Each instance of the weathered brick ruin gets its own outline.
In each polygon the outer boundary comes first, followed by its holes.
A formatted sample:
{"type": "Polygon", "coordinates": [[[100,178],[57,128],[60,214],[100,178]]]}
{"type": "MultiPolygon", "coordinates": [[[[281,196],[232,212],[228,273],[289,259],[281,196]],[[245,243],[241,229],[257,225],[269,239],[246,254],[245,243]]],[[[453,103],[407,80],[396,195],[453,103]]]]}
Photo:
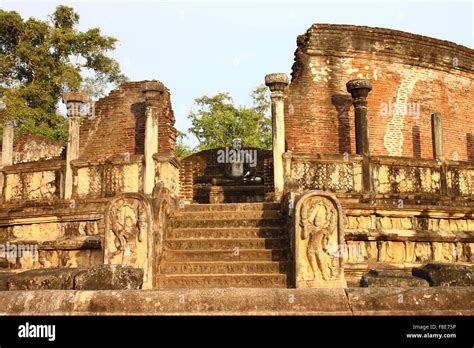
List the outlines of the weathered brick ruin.
{"type": "Polygon", "coordinates": [[[298,38],[291,80],[284,74],[269,74],[264,79],[272,94],[273,151],[245,148],[238,141],[225,149],[207,150],[179,160],[174,154],[176,134],[169,90],[159,81],[128,82],[95,103],[95,113],[84,118],[78,111],[87,98],[79,93],[66,93],[63,98],[68,108],[69,139],[66,147],[34,137],[13,140],[11,125],[5,125],[0,182],[0,244],[36,246],[38,253],[27,251],[21,255],[0,257],[0,290],[35,290],[33,297],[11,291],[0,291],[3,313],[96,313],[94,295],[108,304],[98,311],[109,313],[246,313],[371,314],[381,311],[397,314],[473,314],[474,209],[474,123],[469,115],[474,107],[474,51],[456,44],[392,30],[352,26],[316,24],[298,38]],[[255,163],[220,161],[219,156],[230,149],[256,155],[255,163]],[[57,289],[55,308],[32,303],[48,297],[43,289],[57,289]],[[176,291],[195,299],[182,306],[172,301],[176,291]],[[74,308],[69,307],[68,291],[73,289],[98,291],[74,294],[74,308]],[[295,306],[286,300],[290,290],[301,299],[295,306]],[[166,289],[160,292],[130,293],[128,289],[166,289]],[[406,304],[397,302],[401,293],[407,298],[406,304]],[[222,290],[231,287],[254,289],[222,290]],[[114,289],[124,292],[99,292],[114,289]]]}

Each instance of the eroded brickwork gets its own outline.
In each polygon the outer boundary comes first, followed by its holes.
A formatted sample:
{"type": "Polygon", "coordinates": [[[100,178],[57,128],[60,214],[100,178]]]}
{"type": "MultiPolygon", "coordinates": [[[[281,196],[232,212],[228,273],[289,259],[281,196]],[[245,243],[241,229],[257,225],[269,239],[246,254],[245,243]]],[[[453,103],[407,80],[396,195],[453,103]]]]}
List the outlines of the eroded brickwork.
{"type": "Polygon", "coordinates": [[[54,159],[58,159],[64,156],[65,143],[37,135],[27,134],[14,139],[13,148],[13,163],[17,163],[32,162],[40,160],[54,159]]]}
{"type": "MultiPolygon", "coordinates": [[[[95,103],[95,116],[86,118],[81,125],[80,138],[80,159],[89,159],[94,160],[107,159],[114,156],[139,155],[144,154],[145,114],[145,102],[143,91],[146,81],[123,83],[118,89],[114,90],[106,97],[101,99],[95,103]]],[[[159,119],[158,123],[159,153],[166,153],[173,152],[176,137],[175,120],[171,104],[169,91],[165,89],[159,104],[159,119]]]]}
{"type": "Polygon", "coordinates": [[[358,78],[369,78],[372,82],[373,88],[368,97],[369,127],[371,154],[423,158],[432,158],[430,115],[439,111],[443,116],[444,143],[446,159],[473,161],[473,144],[474,124],[469,116],[474,106],[474,70],[472,64],[474,54],[472,50],[452,43],[396,31],[362,27],[331,25],[313,25],[306,33],[298,38],[291,82],[286,100],[285,118],[286,144],[288,150],[298,152],[335,153],[355,153],[355,136],[352,100],[346,89],[346,82],[358,78]]]}

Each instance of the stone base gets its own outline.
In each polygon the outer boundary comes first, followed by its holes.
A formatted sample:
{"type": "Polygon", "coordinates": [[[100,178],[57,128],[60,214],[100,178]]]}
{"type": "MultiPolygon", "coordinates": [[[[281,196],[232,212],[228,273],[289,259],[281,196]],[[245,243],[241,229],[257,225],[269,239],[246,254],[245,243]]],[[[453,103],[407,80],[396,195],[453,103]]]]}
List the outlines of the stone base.
{"type": "Polygon", "coordinates": [[[336,289],[183,289],[133,290],[74,291],[70,290],[0,291],[0,315],[217,315],[382,315],[474,315],[474,287],[438,287],[436,288],[360,288],[336,289]]]}
{"type": "Polygon", "coordinates": [[[13,291],[16,290],[33,290],[37,291],[42,290],[112,290],[141,289],[143,282],[143,270],[127,266],[117,265],[99,265],[89,268],[60,268],[38,269],[12,274],[7,274],[0,278],[0,289],[13,291]]]}
{"type": "Polygon", "coordinates": [[[341,280],[333,280],[329,281],[319,280],[297,280],[296,285],[297,288],[346,288],[347,284],[345,280],[343,279],[339,279],[341,280]]]}
{"type": "Polygon", "coordinates": [[[412,276],[410,273],[405,272],[401,270],[371,270],[370,272],[362,276],[360,284],[363,287],[429,287],[429,283],[424,279],[412,276]]]}
{"type": "Polygon", "coordinates": [[[195,188],[195,195],[199,203],[209,203],[213,204],[226,203],[252,203],[265,201],[264,190],[264,185],[248,185],[245,185],[207,186],[195,188]]]}
{"type": "Polygon", "coordinates": [[[431,286],[474,286],[474,265],[462,265],[437,263],[431,263],[419,268],[413,268],[412,273],[415,276],[426,279],[431,286]]]}

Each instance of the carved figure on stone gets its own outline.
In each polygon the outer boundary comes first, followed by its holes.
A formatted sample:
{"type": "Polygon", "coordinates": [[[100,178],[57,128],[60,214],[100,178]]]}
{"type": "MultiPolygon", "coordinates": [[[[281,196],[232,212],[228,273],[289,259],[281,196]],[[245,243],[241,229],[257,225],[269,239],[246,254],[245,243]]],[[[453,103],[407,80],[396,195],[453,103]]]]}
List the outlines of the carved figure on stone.
{"type": "Polygon", "coordinates": [[[137,245],[143,241],[143,231],[146,226],[146,221],[141,221],[143,218],[143,214],[138,210],[141,210],[124,199],[118,201],[115,207],[111,208],[110,215],[112,231],[115,236],[114,243],[116,250],[111,253],[111,257],[115,259],[115,256],[120,255],[119,259],[121,264],[135,264],[137,260],[137,245]]]}
{"type": "Polygon", "coordinates": [[[318,191],[310,191],[299,199],[297,204],[295,213],[296,223],[295,229],[296,267],[296,287],[345,287],[343,268],[343,254],[344,250],[343,233],[343,219],[341,213],[341,209],[334,197],[325,194],[318,191]]]}
{"type": "Polygon", "coordinates": [[[325,258],[325,255],[328,251],[329,238],[335,226],[335,214],[333,209],[320,200],[312,206],[306,205],[302,207],[301,214],[301,237],[303,240],[308,239],[307,250],[307,257],[313,273],[313,279],[322,279],[327,280],[331,278],[332,267],[327,265],[325,258]]]}
{"type": "Polygon", "coordinates": [[[105,214],[105,226],[103,246],[104,264],[120,264],[144,269],[144,288],[151,288],[153,283],[154,241],[155,236],[154,231],[154,221],[151,203],[145,195],[138,193],[124,193],[114,199],[110,202],[105,214]]]}
{"type": "Polygon", "coordinates": [[[415,251],[414,249],[415,256],[415,260],[416,262],[420,262],[422,263],[431,260],[431,247],[430,243],[417,242],[415,246],[415,251]]]}

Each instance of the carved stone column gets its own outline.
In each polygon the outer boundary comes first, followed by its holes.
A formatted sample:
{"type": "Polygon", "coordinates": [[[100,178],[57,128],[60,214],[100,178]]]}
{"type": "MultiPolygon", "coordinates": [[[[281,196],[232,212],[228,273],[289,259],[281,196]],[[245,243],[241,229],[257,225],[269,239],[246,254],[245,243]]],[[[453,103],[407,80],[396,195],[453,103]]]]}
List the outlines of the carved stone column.
{"type": "Polygon", "coordinates": [[[158,132],[159,104],[161,96],[164,90],[164,86],[158,81],[147,82],[143,92],[145,96],[145,108],[146,106],[145,115],[146,115],[144,151],[145,159],[145,167],[143,181],[143,192],[146,194],[152,194],[154,186],[155,176],[155,162],[153,158],[153,155],[158,152],[158,132]]]}
{"type": "Polygon", "coordinates": [[[432,138],[432,142],[433,154],[434,159],[441,161],[441,163],[440,193],[443,195],[448,195],[448,170],[447,165],[445,161],[444,146],[443,138],[442,119],[442,115],[439,113],[433,113],[431,116],[432,138]]]}
{"type": "Polygon", "coordinates": [[[1,166],[7,166],[12,164],[13,162],[13,150],[14,130],[13,123],[9,122],[10,123],[5,124],[3,128],[2,149],[2,157],[1,166]]]}
{"type": "Polygon", "coordinates": [[[368,120],[367,97],[372,88],[371,81],[367,79],[357,79],[349,81],[346,85],[347,91],[352,95],[355,112],[356,149],[356,153],[363,156],[362,168],[363,174],[363,188],[364,192],[372,192],[372,184],[370,166],[369,132],[368,125],[368,120]]]}
{"type": "Polygon", "coordinates": [[[273,142],[272,146],[273,154],[274,184],[275,198],[278,199],[282,196],[284,188],[284,175],[283,160],[282,156],[285,151],[285,139],[284,116],[284,91],[289,82],[287,75],[282,73],[277,73],[273,74],[265,75],[265,83],[269,88],[271,92],[272,131],[273,137],[273,142]]]}
{"type": "Polygon", "coordinates": [[[444,160],[444,153],[443,138],[442,121],[442,117],[440,113],[435,113],[431,115],[432,137],[433,155],[434,159],[444,160]]]}
{"type": "Polygon", "coordinates": [[[65,103],[67,108],[67,114],[69,123],[68,132],[67,152],[66,163],[66,171],[64,185],[64,198],[68,199],[72,198],[73,178],[73,173],[71,165],[71,162],[79,157],[79,141],[80,119],[81,106],[89,100],[85,93],[75,92],[67,92],[63,94],[63,103],[65,103]]]}

